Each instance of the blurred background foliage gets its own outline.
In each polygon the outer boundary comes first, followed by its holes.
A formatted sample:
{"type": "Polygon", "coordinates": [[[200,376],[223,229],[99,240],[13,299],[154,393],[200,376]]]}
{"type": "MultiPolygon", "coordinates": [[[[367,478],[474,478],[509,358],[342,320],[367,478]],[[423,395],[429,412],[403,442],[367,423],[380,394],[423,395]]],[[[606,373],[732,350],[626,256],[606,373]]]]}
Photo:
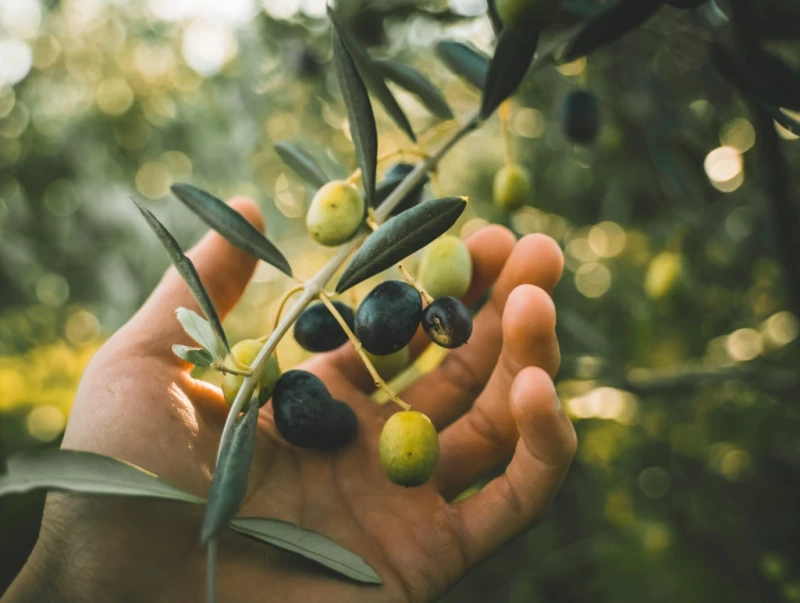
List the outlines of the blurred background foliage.
{"type": "MultiPolygon", "coordinates": [[[[580,450],[561,494],[541,527],[513,543],[460,584],[447,600],[662,602],[800,601],[800,440],[798,320],[787,297],[787,278],[797,278],[798,264],[782,265],[775,257],[767,190],[753,148],[758,142],[746,103],[711,70],[705,52],[709,26],[726,19],[724,0],[687,12],[667,7],[640,29],[588,59],[542,70],[523,84],[510,119],[514,155],[532,171],[535,192],[530,205],[509,216],[491,205],[491,179],[504,160],[497,117],[458,146],[445,160],[427,193],[469,195],[472,201],[456,229],[464,237],[488,221],[508,224],[516,233],[547,232],[563,245],[566,273],[555,294],[564,362],[558,388],[580,435],[580,450]],[[590,147],[575,147],[563,135],[561,107],[565,95],[583,86],[600,100],[603,123],[599,140],[590,147]]],[[[332,67],[324,0],[0,0],[0,460],[20,450],[57,446],[82,369],[101,342],[136,310],[169,262],[126,196],[142,197],[188,247],[206,228],[166,195],[173,180],[189,181],[220,196],[249,195],[262,205],[270,236],[279,242],[302,278],[313,274],[330,254],[305,235],[302,216],[312,193],[279,161],[271,146],[282,139],[304,143],[331,174],[346,175],[355,165],[332,67]]],[[[493,36],[483,0],[352,0],[343,3],[358,36],[375,54],[415,64],[440,86],[458,115],[475,107],[479,96],[434,58],[433,45],[440,39],[459,39],[490,52],[493,36]]],[[[36,537],[43,495],[0,499],[0,588],[12,580],[36,537]]],[[[266,333],[285,283],[274,269],[263,266],[227,326],[233,340],[266,333]]],[[[758,27],[769,48],[800,69],[800,14],[790,0],[756,2],[758,27]]],[[[414,98],[395,88],[418,133],[436,124],[414,98]]],[[[382,152],[409,145],[378,108],[382,152]]],[[[561,13],[565,24],[605,5],[601,0],[573,0],[561,13]]],[[[800,142],[776,124],[788,165],[799,166],[800,142]]],[[[302,352],[288,337],[280,348],[284,367],[302,359],[302,352]]],[[[409,373],[430,370],[442,355],[429,352],[409,373]]],[[[790,169],[790,192],[796,208],[800,177],[790,169]]],[[[369,283],[355,289],[353,302],[370,288],[369,283]]]]}

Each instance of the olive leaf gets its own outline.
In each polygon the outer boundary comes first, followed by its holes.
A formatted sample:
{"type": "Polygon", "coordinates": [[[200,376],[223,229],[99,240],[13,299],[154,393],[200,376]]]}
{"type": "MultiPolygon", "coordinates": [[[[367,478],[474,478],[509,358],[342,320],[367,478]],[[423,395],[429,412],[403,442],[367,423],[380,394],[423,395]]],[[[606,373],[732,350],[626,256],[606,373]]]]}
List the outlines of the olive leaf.
{"type": "Polygon", "coordinates": [[[341,293],[372,276],[390,267],[425,246],[445,232],[453,225],[466,207],[466,199],[458,197],[449,197],[425,201],[389,220],[369,236],[345,269],[336,287],[336,292],[341,293]]]}
{"type": "Polygon", "coordinates": [[[394,96],[387,86],[379,69],[371,58],[348,29],[335,16],[329,5],[328,13],[338,38],[347,50],[361,77],[369,89],[377,98],[392,119],[411,140],[416,142],[416,137],[408,119],[394,96]]]}
{"type": "Polygon", "coordinates": [[[148,471],[121,460],[86,451],[56,449],[32,453],[22,453],[10,457],[7,462],[7,473],[0,476],[0,496],[42,489],[67,491],[76,493],[138,497],[152,497],[192,503],[202,503],[203,499],[170,485],[148,471]]]}
{"type": "Polygon", "coordinates": [[[538,44],[539,32],[510,28],[502,31],[498,39],[496,49],[490,64],[484,88],[480,115],[483,120],[489,117],[500,104],[514,93],[524,78],[530,66],[538,44]]]}
{"type": "Polygon", "coordinates": [[[230,348],[219,317],[211,299],[203,284],[197,271],[191,260],[184,254],[176,240],[163,224],[156,218],[154,214],[131,197],[132,200],[151,228],[155,233],[167,251],[174,266],[189,288],[194,298],[207,318],[212,330],[212,338],[213,344],[210,348],[198,340],[209,352],[218,357],[218,345],[217,341],[221,341],[224,347],[222,354],[230,348]]]}
{"type": "Polygon", "coordinates": [[[205,367],[211,366],[214,360],[211,354],[204,348],[199,348],[176,344],[172,346],[173,353],[180,358],[196,366],[205,367]]]}
{"type": "Polygon", "coordinates": [[[422,73],[415,68],[393,60],[381,60],[376,62],[384,77],[392,81],[417,97],[424,106],[435,116],[444,119],[452,119],[454,115],[445,98],[438,88],[422,73]]]}
{"type": "MultiPolygon", "coordinates": [[[[152,473],[125,461],[90,452],[63,449],[16,454],[7,460],[7,473],[0,476],[0,496],[29,492],[35,490],[55,490],[81,494],[155,498],[203,505],[204,500],[169,484],[152,473]]],[[[321,534],[276,519],[252,517],[242,517],[229,522],[228,528],[252,539],[292,553],[300,555],[357,582],[375,584],[382,583],[381,577],[360,557],[321,534]]]]}
{"type": "Polygon", "coordinates": [[[449,69],[475,87],[482,90],[489,70],[490,58],[471,46],[455,41],[445,40],[439,42],[436,47],[437,56],[442,60],[449,69]]]}
{"type": "Polygon", "coordinates": [[[350,132],[361,173],[367,208],[371,205],[375,194],[375,188],[377,161],[378,138],[374,115],[368,92],[350,53],[343,43],[336,27],[332,31],[332,39],[334,55],[337,67],[337,77],[347,112],[350,132]]]}
{"type": "Polygon", "coordinates": [[[383,584],[380,576],[360,557],[337,544],[319,533],[299,527],[293,524],[274,519],[249,517],[232,520],[229,527],[240,534],[277,547],[284,550],[293,552],[318,563],[354,580],[364,583],[383,584]]]}
{"type": "Polygon", "coordinates": [[[201,531],[201,543],[205,544],[211,538],[216,536],[235,516],[246,493],[249,469],[253,455],[255,437],[259,411],[258,401],[253,397],[244,413],[236,420],[230,437],[226,442],[221,452],[210,488],[201,531]]]}
{"type": "Polygon", "coordinates": [[[225,357],[226,351],[230,351],[226,343],[224,347],[220,346],[220,340],[215,330],[208,321],[203,318],[193,311],[182,307],[176,310],[176,315],[185,332],[195,341],[201,345],[214,359],[221,359],[225,357]]]}
{"type": "Polygon", "coordinates": [[[501,19],[498,12],[496,4],[496,0],[487,0],[487,12],[495,35],[499,35],[504,27],[501,19]]]}
{"type": "Polygon", "coordinates": [[[653,16],[663,4],[664,0],[619,0],[604,11],[589,19],[580,31],[570,40],[563,54],[563,60],[569,62],[581,57],[618,39],[653,16]]]}
{"type": "Polygon", "coordinates": [[[249,254],[275,267],[288,276],[292,276],[292,270],[287,260],[274,244],[270,241],[238,212],[222,201],[209,193],[190,184],[176,183],[171,186],[171,190],[176,197],[186,205],[207,224],[235,246],[249,254]]]}
{"type": "Polygon", "coordinates": [[[288,166],[301,178],[307,183],[313,187],[318,188],[327,183],[330,179],[324,172],[311,155],[297,144],[283,141],[274,145],[274,148],[283,162],[288,166]]]}

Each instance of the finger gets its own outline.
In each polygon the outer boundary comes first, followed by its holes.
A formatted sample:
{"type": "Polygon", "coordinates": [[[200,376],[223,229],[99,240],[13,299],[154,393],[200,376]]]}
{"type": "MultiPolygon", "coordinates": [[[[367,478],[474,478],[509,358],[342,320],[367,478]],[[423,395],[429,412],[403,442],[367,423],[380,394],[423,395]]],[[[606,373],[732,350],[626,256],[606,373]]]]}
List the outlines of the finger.
{"type": "Polygon", "coordinates": [[[440,490],[446,499],[452,498],[492,469],[495,465],[511,456],[519,436],[514,418],[509,407],[509,394],[516,376],[525,368],[535,366],[554,376],[559,366],[560,354],[555,331],[556,315],[554,304],[548,294],[534,285],[522,285],[513,291],[507,301],[502,319],[503,347],[492,374],[473,407],[440,434],[441,458],[438,481],[440,490]]]}
{"type": "Polygon", "coordinates": [[[481,491],[454,505],[461,525],[468,565],[474,566],[511,539],[531,527],[540,520],[556,493],[566,473],[577,446],[575,431],[560,406],[553,383],[545,371],[530,366],[516,376],[511,393],[510,406],[520,437],[513,457],[504,474],[488,483],[481,491]]]}
{"type": "MultiPolygon", "coordinates": [[[[183,331],[175,316],[175,310],[181,306],[200,312],[199,308],[190,291],[174,267],[170,267],[156,288],[138,312],[124,328],[132,343],[140,343],[147,348],[148,353],[165,354],[174,359],[171,349],[173,344],[179,343],[196,345],[183,331]]],[[[211,231],[186,254],[194,264],[218,314],[223,318],[240,298],[255,269],[257,259],[232,245],[219,234],[211,231]]],[[[238,211],[250,222],[259,229],[263,229],[263,220],[258,206],[251,200],[238,196],[230,202],[232,208],[238,211]]]]}
{"type": "MultiPolygon", "coordinates": [[[[493,225],[481,229],[466,239],[466,245],[471,255],[473,268],[472,280],[469,288],[462,300],[468,306],[473,305],[494,283],[511,253],[515,241],[513,233],[501,226],[493,225]]],[[[368,393],[374,391],[375,385],[371,377],[351,345],[346,345],[332,353],[331,358],[337,369],[355,386],[368,393]]],[[[420,328],[410,346],[410,362],[431,342],[420,328]]]]}
{"type": "Polygon", "coordinates": [[[477,396],[482,391],[494,368],[501,350],[503,338],[501,325],[503,309],[510,294],[516,287],[526,284],[534,285],[548,292],[552,291],[559,279],[563,268],[563,254],[554,239],[542,235],[528,235],[517,242],[496,283],[490,299],[474,319],[472,336],[467,344],[449,353],[436,370],[422,377],[402,394],[416,409],[427,414],[439,430],[467,411],[477,396]]]}

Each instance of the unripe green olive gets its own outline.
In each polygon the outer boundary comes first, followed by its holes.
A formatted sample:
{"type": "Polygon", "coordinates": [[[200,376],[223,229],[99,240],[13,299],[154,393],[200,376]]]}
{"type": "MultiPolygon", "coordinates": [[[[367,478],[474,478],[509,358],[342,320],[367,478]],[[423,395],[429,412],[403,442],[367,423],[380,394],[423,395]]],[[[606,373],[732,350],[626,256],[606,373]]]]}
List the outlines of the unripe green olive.
{"type": "Polygon", "coordinates": [[[404,370],[409,364],[410,357],[408,345],[395,352],[384,356],[375,355],[365,351],[367,356],[380,376],[385,380],[391,379],[404,370]]]}
{"type": "MultiPolygon", "coordinates": [[[[225,365],[234,368],[238,368],[242,365],[248,367],[252,364],[262,347],[262,343],[253,339],[241,341],[232,347],[231,353],[225,361],[225,365]],[[238,362],[234,362],[232,355],[238,362]]],[[[259,395],[259,400],[262,406],[268,400],[280,375],[280,372],[276,357],[273,353],[266,361],[263,367],[258,381],[259,395]]],[[[224,373],[221,386],[225,400],[231,406],[245,378],[244,376],[228,373],[224,373]]]]}
{"type": "Polygon", "coordinates": [[[508,211],[512,211],[518,209],[526,204],[530,200],[531,194],[531,179],[528,170],[523,166],[519,164],[509,164],[502,167],[496,174],[494,179],[493,194],[495,204],[508,211]]]}
{"type": "Polygon", "coordinates": [[[337,246],[351,239],[359,229],[365,217],[365,202],[355,187],[344,180],[336,180],[328,183],[321,187],[314,196],[309,207],[306,218],[306,225],[309,232],[316,241],[327,246],[337,246]]]}
{"type": "Polygon", "coordinates": [[[452,235],[443,235],[428,245],[424,251],[418,272],[419,281],[428,294],[435,298],[446,296],[461,298],[468,291],[472,278],[472,259],[466,244],[457,237],[452,235]]]}
{"type": "Polygon", "coordinates": [[[558,9],[561,0],[496,0],[496,7],[497,13],[504,25],[509,28],[528,27],[534,27],[538,31],[542,31],[550,24],[558,9]]]}
{"type": "Polygon", "coordinates": [[[648,267],[645,279],[645,289],[648,295],[654,299],[660,299],[667,296],[681,276],[682,269],[681,255],[677,253],[669,251],[663,251],[653,259],[648,267]]]}
{"type": "Polygon", "coordinates": [[[419,486],[427,482],[433,474],[437,466],[439,455],[438,435],[434,426],[427,416],[417,411],[401,411],[391,416],[384,425],[379,438],[379,457],[382,468],[389,479],[395,484],[407,487],[419,486]]]}

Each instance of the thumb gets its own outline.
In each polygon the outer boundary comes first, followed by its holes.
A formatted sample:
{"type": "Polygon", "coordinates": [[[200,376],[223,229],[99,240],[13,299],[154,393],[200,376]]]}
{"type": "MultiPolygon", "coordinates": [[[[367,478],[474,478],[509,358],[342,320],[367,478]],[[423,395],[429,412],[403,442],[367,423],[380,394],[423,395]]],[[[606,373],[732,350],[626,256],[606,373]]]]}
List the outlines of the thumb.
{"type": "MultiPolygon", "coordinates": [[[[141,308],[123,329],[128,331],[128,342],[137,342],[145,346],[147,353],[159,355],[165,354],[172,358],[171,346],[176,343],[193,344],[183,330],[175,315],[175,309],[185,307],[202,314],[189,288],[174,267],[170,267],[156,288],[141,308]]],[[[194,264],[202,282],[222,320],[240,298],[253,274],[257,259],[231,244],[218,233],[211,231],[186,254],[194,264]]],[[[263,230],[263,219],[257,205],[250,199],[236,196],[229,204],[259,230],[263,230]]]]}

